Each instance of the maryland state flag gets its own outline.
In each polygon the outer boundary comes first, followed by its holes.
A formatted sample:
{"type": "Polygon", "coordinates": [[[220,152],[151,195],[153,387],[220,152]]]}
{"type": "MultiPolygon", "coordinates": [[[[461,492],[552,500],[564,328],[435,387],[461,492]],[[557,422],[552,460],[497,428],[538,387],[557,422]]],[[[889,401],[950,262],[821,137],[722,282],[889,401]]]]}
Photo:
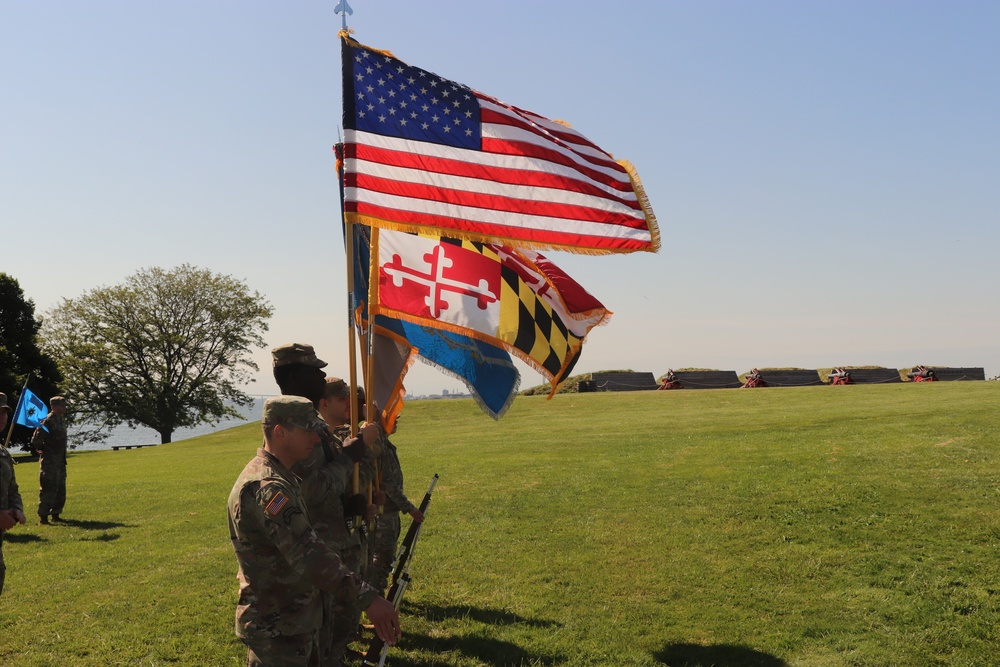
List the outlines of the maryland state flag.
{"type": "Polygon", "coordinates": [[[607,322],[611,314],[599,301],[541,254],[530,250],[516,250],[507,246],[381,229],[373,230],[372,255],[379,260],[372,263],[370,311],[374,314],[460,334],[503,348],[528,363],[551,382],[553,394],[575,365],[586,335],[593,327],[607,322]]]}

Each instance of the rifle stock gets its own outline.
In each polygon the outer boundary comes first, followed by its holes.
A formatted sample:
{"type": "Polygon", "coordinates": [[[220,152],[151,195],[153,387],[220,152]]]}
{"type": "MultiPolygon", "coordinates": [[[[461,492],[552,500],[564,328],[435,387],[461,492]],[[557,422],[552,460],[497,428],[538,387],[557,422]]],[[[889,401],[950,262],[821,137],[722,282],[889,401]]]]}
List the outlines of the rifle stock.
{"type": "MultiPolygon", "coordinates": [[[[408,571],[423,522],[418,522],[414,520],[411,523],[392,568],[391,583],[389,591],[386,597],[397,611],[400,607],[403,595],[411,580],[408,571]]],[[[389,646],[376,635],[366,653],[362,664],[366,667],[383,667],[389,646]]],[[[424,514],[425,521],[433,490],[440,476],[436,473],[432,479],[429,487],[418,509],[424,514]]]]}

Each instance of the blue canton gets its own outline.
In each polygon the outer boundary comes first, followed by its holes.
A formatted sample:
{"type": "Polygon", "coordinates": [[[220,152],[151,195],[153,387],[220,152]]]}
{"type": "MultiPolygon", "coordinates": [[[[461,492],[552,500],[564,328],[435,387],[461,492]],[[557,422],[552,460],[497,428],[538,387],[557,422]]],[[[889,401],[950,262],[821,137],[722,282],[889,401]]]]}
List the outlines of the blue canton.
{"type": "Polygon", "coordinates": [[[348,50],[353,60],[353,96],[355,129],[382,135],[429,142],[455,147],[478,150],[481,144],[480,111],[478,100],[471,89],[385,55],[364,49],[354,48],[348,50]]]}

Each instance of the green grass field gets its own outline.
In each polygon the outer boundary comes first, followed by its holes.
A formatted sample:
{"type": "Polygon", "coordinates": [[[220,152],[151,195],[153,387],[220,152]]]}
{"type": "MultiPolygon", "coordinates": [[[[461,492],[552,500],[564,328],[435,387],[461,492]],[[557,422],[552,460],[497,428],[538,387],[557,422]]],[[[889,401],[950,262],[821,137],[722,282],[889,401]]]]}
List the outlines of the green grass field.
{"type": "MultiPolygon", "coordinates": [[[[552,400],[521,396],[504,419],[494,424],[466,400],[414,402],[407,407],[396,437],[411,499],[420,499],[433,472],[442,474],[411,571],[414,581],[403,607],[405,636],[389,665],[763,665],[990,665],[1000,663],[1000,522],[996,508],[1000,502],[1000,381],[802,388],[561,395],[552,400]]],[[[81,453],[70,456],[67,525],[19,527],[7,535],[7,587],[0,601],[0,662],[4,667],[118,665],[240,665],[245,655],[232,633],[237,567],[228,539],[225,504],[232,483],[259,443],[259,428],[251,425],[192,440],[143,450],[81,453]]],[[[31,516],[37,499],[37,464],[19,464],[16,474],[31,516]]]]}

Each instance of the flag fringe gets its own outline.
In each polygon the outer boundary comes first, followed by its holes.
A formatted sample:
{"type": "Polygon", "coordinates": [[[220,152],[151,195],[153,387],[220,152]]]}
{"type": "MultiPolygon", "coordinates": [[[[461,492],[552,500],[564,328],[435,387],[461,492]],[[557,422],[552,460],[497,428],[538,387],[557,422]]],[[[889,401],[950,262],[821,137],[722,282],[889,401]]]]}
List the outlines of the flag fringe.
{"type": "MultiPolygon", "coordinates": [[[[387,431],[391,433],[397,419],[404,407],[405,393],[404,378],[417,359],[417,350],[404,338],[376,324],[373,329],[374,333],[388,338],[399,344],[404,345],[408,350],[403,368],[395,382],[390,393],[395,399],[390,405],[383,409],[383,423],[387,431]]],[[[367,321],[363,324],[367,326],[367,321]]]]}
{"type": "Polygon", "coordinates": [[[518,358],[549,381],[552,388],[548,398],[552,398],[565,381],[562,376],[581,350],[586,337],[581,338],[579,344],[570,347],[562,365],[554,375],[539,362],[520,349],[501,339],[482,332],[437,320],[429,321],[423,318],[380,306],[370,307],[370,313],[374,315],[381,315],[410,322],[417,325],[430,327],[469,337],[505,350],[518,358]]]}
{"type": "MultiPolygon", "coordinates": [[[[519,374],[512,390],[499,410],[495,412],[489,407],[477,392],[474,387],[469,384],[463,376],[421,355],[419,349],[413,346],[406,338],[399,335],[378,325],[375,325],[375,332],[407,347],[410,351],[407,358],[401,378],[407,373],[412,365],[418,360],[422,363],[431,367],[446,375],[459,380],[469,389],[470,393],[481,410],[495,420],[498,420],[505,415],[517,395],[521,382],[519,374]]],[[[393,423],[402,409],[405,389],[396,403],[397,407],[393,412],[393,423]]],[[[513,364],[500,364],[499,362],[495,365],[502,365],[516,370],[513,364]]],[[[398,386],[402,389],[401,381],[398,386]]]]}
{"type": "Polygon", "coordinates": [[[624,159],[620,159],[616,162],[625,169],[629,177],[638,200],[645,216],[647,224],[651,237],[652,252],[658,252],[661,246],[660,232],[656,218],[646,193],[634,165],[629,161],[624,159]]]}
{"type": "Polygon", "coordinates": [[[559,371],[550,381],[551,390],[546,400],[551,400],[557,394],[559,389],[563,386],[568,378],[564,377],[567,373],[568,369],[574,362],[576,358],[579,354],[585,341],[585,337],[580,340],[578,345],[571,349],[559,371]]]}
{"type": "MultiPolygon", "coordinates": [[[[564,314],[574,320],[581,322],[589,322],[600,314],[600,319],[590,326],[603,326],[608,324],[613,313],[603,306],[574,312],[566,302],[561,289],[551,278],[547,272],[540,267],[538,263],[509,245],[504,251],[517,255],[517,259],[528,265],[542,278],[551,289],[550,295],[555,295],[558,299],[563,308],[564,314]]],[[[500,254],[497,248],[492,248],[493,252],[497,254],[499,260],[500,254]]],[[[498,244],[488,244],[494,246],[498,244]]]]}
{"type": "MultiPolygon", "coordinates": [[[[614,313],[604,308],[605,313],[600,320],[596,322],[593,326],[605,326],[609,324],[612,316],[614,313]]],[[[594,314],[603,309],[594,309],[581,314],[593,313],[594,314]]]]}
{"type": "Polygon", "coordinates": [[[469,390],[471,395],[482,412],[490,416],[493,420],[498,420],[504,416],[511,406],[518,393],[521,383],[521,379],[519,374],[511,392],[499,410],[495,412],[488,407],[482,398],[468,382],[459,374],[451,370],[440,365],[435,362],[420,355],[418,350],[418,358],[420,362],[429,366],[448,376],[462,381],[469,390]]]}
{"type": "Polygon", "coordinates": [[[350,46],[357,48],[363,48],[400,61],[401,62],[406,62],[399,58],[398,58],[388,50],[375,48],[361,43],[349,36],[355,32],[352,28],[348,28],[346,31],[342,29],[338,32],[338,36],[348,42],[350,46]]]}

